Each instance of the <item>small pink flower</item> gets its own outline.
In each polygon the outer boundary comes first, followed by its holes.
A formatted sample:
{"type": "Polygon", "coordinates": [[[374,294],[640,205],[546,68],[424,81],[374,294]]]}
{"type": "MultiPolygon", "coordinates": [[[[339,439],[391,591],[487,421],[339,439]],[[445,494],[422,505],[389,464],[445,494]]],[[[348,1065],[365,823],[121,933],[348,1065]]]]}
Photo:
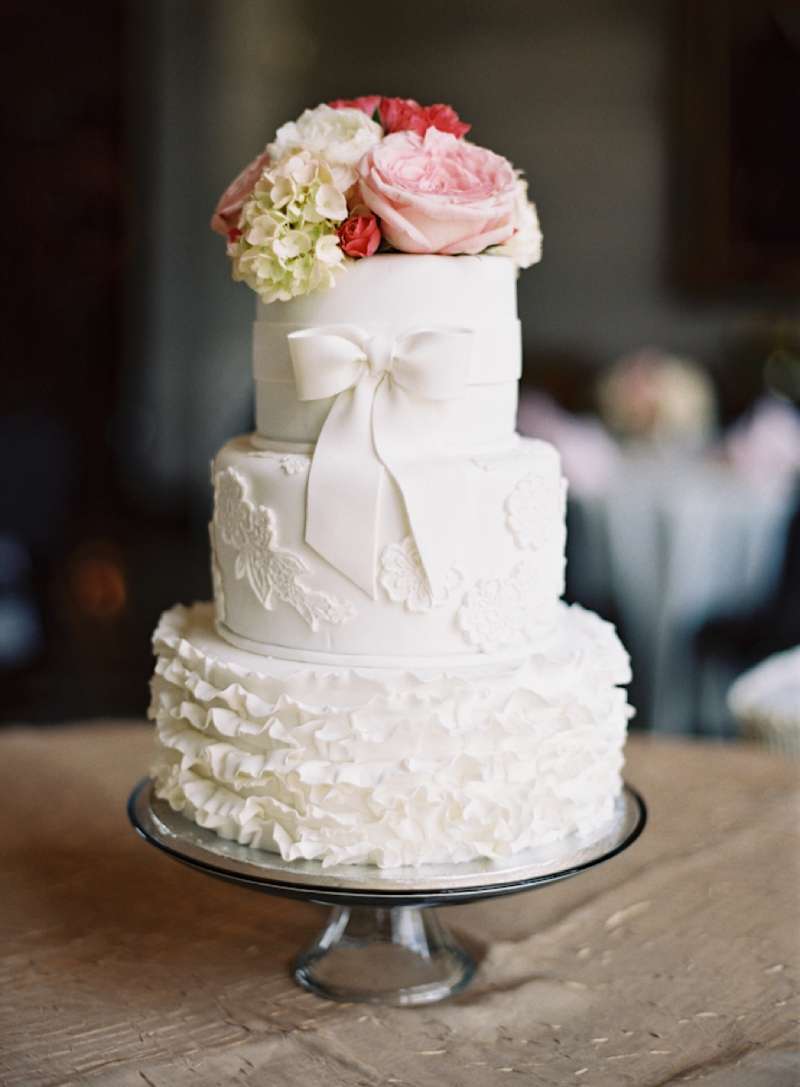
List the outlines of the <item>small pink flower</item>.
{"type": "Polygon", "coordinates": [[[429,126],[425,109],[417,102],[412,99],[390,98],[384,97],[380,99],[379,114],[381,124],[387,134],[402,131],[413,131],[422,137],[429,126]]]}
{"type": "Polygon", "coordinates": [[[340,226],[337,231],[341,248],[346,255],[355,258],[369,257],[375,253],[381,241],[381,234],[376,217],[364,209],[366,214],[351,214],[340,226]]]}
{"type": "Polygon", "coordinates": [[[508,240],[514,232],[517,221],[517,179],[511,164],[501,156],[434,128],[429,128],[423,137],[412,131],[403,131],[387,136],[366,154],[359,165],[359,182],[363,201],[380,220],[383,236],[394,248],[406,253],[476,254],[508,240]]]}
{"type": "Polygon", "coordinates": [[[242,207],[252,193],[256,183],[270,160],[268,152],[263,150],[231,183],[220,197],[211,220],[211,229],[230,239],[230,232],[238,228],[238,222],[242,207]]]}
{"type": "Polygon", "coordinates": [[[457,113],[451,106],[444,104],[435,104],[425,108],[429,125],[441,131],[450,133],[461,139],[471,129],[471,125],[461,121],[457,113]]]}
{"type": "Polygon", "coordinates": [[[461,121],[456,112],[450,105],[436,104],[429,106],[422,106],[414,99],[389,98],[385,97],[380,100],[379,112],[380,120],[385,132],[412,131],[423,137],[429,128],[433,127],[441,131],[448,132],[461,139],[472,126],[461,121]]]}
{"type": "Polygon", "coordinates": [[[327,103],[331,108],[336,109],[352,108],[362,110],[368,117],[372,118],[379,105],[381,99],[381,95],[368,95],[359,97],[352,99],[337,99],[327,103]]]}

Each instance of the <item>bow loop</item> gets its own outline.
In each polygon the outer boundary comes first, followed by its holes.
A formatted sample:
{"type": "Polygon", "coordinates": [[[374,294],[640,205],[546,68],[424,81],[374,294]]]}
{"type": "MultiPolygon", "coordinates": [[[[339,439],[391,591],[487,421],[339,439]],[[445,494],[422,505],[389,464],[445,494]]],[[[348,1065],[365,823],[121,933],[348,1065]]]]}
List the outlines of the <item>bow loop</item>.
{"type": "Polygon", "coordinates": [[[414,330],[398,338],[395,345],[393,375],[396,382],[409,392],[424,399],[437,400],[454,399],[464,394],[467,383],[472,331],[466,329],[446,328],[414,330]]]}
{"type": "Polygon", "coordinates": [[[368,358],[358,331],[342,327],[333,326],[329,328],[313,328],[291,333],[287,337],[298,397],[302,401],[324,399],[334,396],[356,384],[366,369],[368,358]]]}
{"type": "Polygon", "coordinates": [[[437,458],[447,402],[464,394],[467,386],[473,335],[470,329],[435,327],[411,330],[393,339],[350,326],[328,326],[291,333],[288,338],[298,397],[302,401],[336,397],[317,440],[308,482],[305,542],[374,598],[379,504],[384,468],[391,474],[402,495],[420,557],[434,592],[447,569],[450,557],[448,547],[453,534],[452,519],[445,516],[454,481],[452,460],[437,458]]]}

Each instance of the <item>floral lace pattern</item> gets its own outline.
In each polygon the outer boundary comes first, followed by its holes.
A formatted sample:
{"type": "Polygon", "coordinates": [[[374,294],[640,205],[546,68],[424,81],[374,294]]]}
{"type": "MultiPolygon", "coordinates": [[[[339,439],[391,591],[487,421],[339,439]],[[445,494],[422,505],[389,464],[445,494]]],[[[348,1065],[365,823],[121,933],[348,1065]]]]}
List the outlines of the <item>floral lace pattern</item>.
{"type": "Polygon", "coordinates": [[[496,470],[500,467],[502,463],[501,459],[496,456],[484,456],[480,457],[475,457],[471,458],[471,463],[477,468],[485,472],[491,472],[496,470]]]}
{"type": "Polygon", "coordinates": [[[494,651],[523,644],[533,639],[540,630],[540,621],[536,615],[539,596],[535,565],[530,559],[519,562],[509,577],[487,579],[477,582],[467,593],[458,612],[458,623],[467,641],[483,651],[494,651]]]}
{"type": "Polygon", "coordinates": [[[216,553],[214,537],[213,524],[209,524],[210,548],[210,560],[215,614],[218,621],[224,624],[226,617],[226,612],[224,588],[221,571],[216,553]]]}
{"type": "Polygon", "coordinates": [[[288,454],[280,457],[280,467],[286,475],[296,475],[305,470],[311,461],[309,457],[297,454],[288,454]]]}
{"type": "Polygon", "coordinates": [[[278,545],[275,512],[267,506],[256,506],[247,495],[245,481],[235,469],[229,468],[215,475],[215,522],[222,540],[237,551],[234,570],[237,579],[246,578],[252,590],[265,609],[273,611],[276,599],[286,603],[304,619],[313,631],[318,631],[321,622],[336,624],[345,622],[355,614],[351,605],[326,593],[306,587],[299,578],[309,570],[303,559],[278,545]]]}
{"type": "Polygon", "coordinates": [[[518,547],[536,549],[544,546],[563,525],[564,514],[565,486],[562,480],[556,492],[548,485],[548,481],[531,472],[518,481],[505,503],[506,522],[518,547]]]}
{"type": "Polygon", "coordinates": [[[379,581],[392,601],[405,604],[406,610],[416,613],[428,612],[443,605],[463,581],[461,573],[453,567],[448,573],[446,583],[438,593],[433,592],[422,564],[418,550],[412,537],[406,537],[402,542],[388,545],[381,555],[379,581]]]}

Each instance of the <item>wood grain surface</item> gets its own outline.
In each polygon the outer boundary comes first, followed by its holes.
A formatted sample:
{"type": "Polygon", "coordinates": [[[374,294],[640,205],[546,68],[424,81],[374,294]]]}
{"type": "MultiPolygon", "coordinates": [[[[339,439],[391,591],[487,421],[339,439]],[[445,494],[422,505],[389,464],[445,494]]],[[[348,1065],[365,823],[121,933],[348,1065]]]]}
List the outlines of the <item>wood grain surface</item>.
{"type": "Polygon", "coordinates": [[[323,910],[218,883],[182,867],[135,837],[124,811],[128,790],[147,767],[151,734],[141,723],[104,723],[43,729],[8,729],[0,733],[0,791],[4,814],[0,861],[0,1083],[5,1087],[87,1083],[126,1087],[210,1087],[221,1084],[346,1087],[530,1084],[545,1087],[653,1087],[698,1082],[713,1087],[798,1087],[798,986],[800,876],[798,766],[752,747],[634,739],[629,743],[627,775],[649,801],[651,823],[638,843],[621,857],[565,883],[502,900],[448,909],[444,919],[483,951],[483,961],[472,988],[451,1002],[415,1011],[327,1003],[297,989],[286,971],[295,951],[310,941],[322,919],[323,910]]]}

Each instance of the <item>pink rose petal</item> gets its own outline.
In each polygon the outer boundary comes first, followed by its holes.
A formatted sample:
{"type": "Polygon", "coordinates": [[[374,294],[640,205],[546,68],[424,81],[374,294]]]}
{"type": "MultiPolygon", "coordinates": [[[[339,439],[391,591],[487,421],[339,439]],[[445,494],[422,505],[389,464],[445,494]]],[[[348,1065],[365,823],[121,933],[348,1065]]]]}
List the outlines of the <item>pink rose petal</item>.
{"type": "Polygon", "coordinates": [[[230,231],[237,228],[242,207],[252,193],[256,183],[269,162],[269,153],[264,151],[247,165],[225,190],[218,202],[211,220],[211,229],[227,238],[230,231]]]}
{"type": "Polygon", "coordinates": [[[397,250],[412,253],[477,253],[509,239],[514,232],[517,191],[516,175],[507,160],[488,150],[466,142],[451,134],[430,127],[423,137],[412,131],[397,132],[386,137],[363,158],[359,168],[360,190],[365,204],[380,218],[384,237],[397,250]]]}

